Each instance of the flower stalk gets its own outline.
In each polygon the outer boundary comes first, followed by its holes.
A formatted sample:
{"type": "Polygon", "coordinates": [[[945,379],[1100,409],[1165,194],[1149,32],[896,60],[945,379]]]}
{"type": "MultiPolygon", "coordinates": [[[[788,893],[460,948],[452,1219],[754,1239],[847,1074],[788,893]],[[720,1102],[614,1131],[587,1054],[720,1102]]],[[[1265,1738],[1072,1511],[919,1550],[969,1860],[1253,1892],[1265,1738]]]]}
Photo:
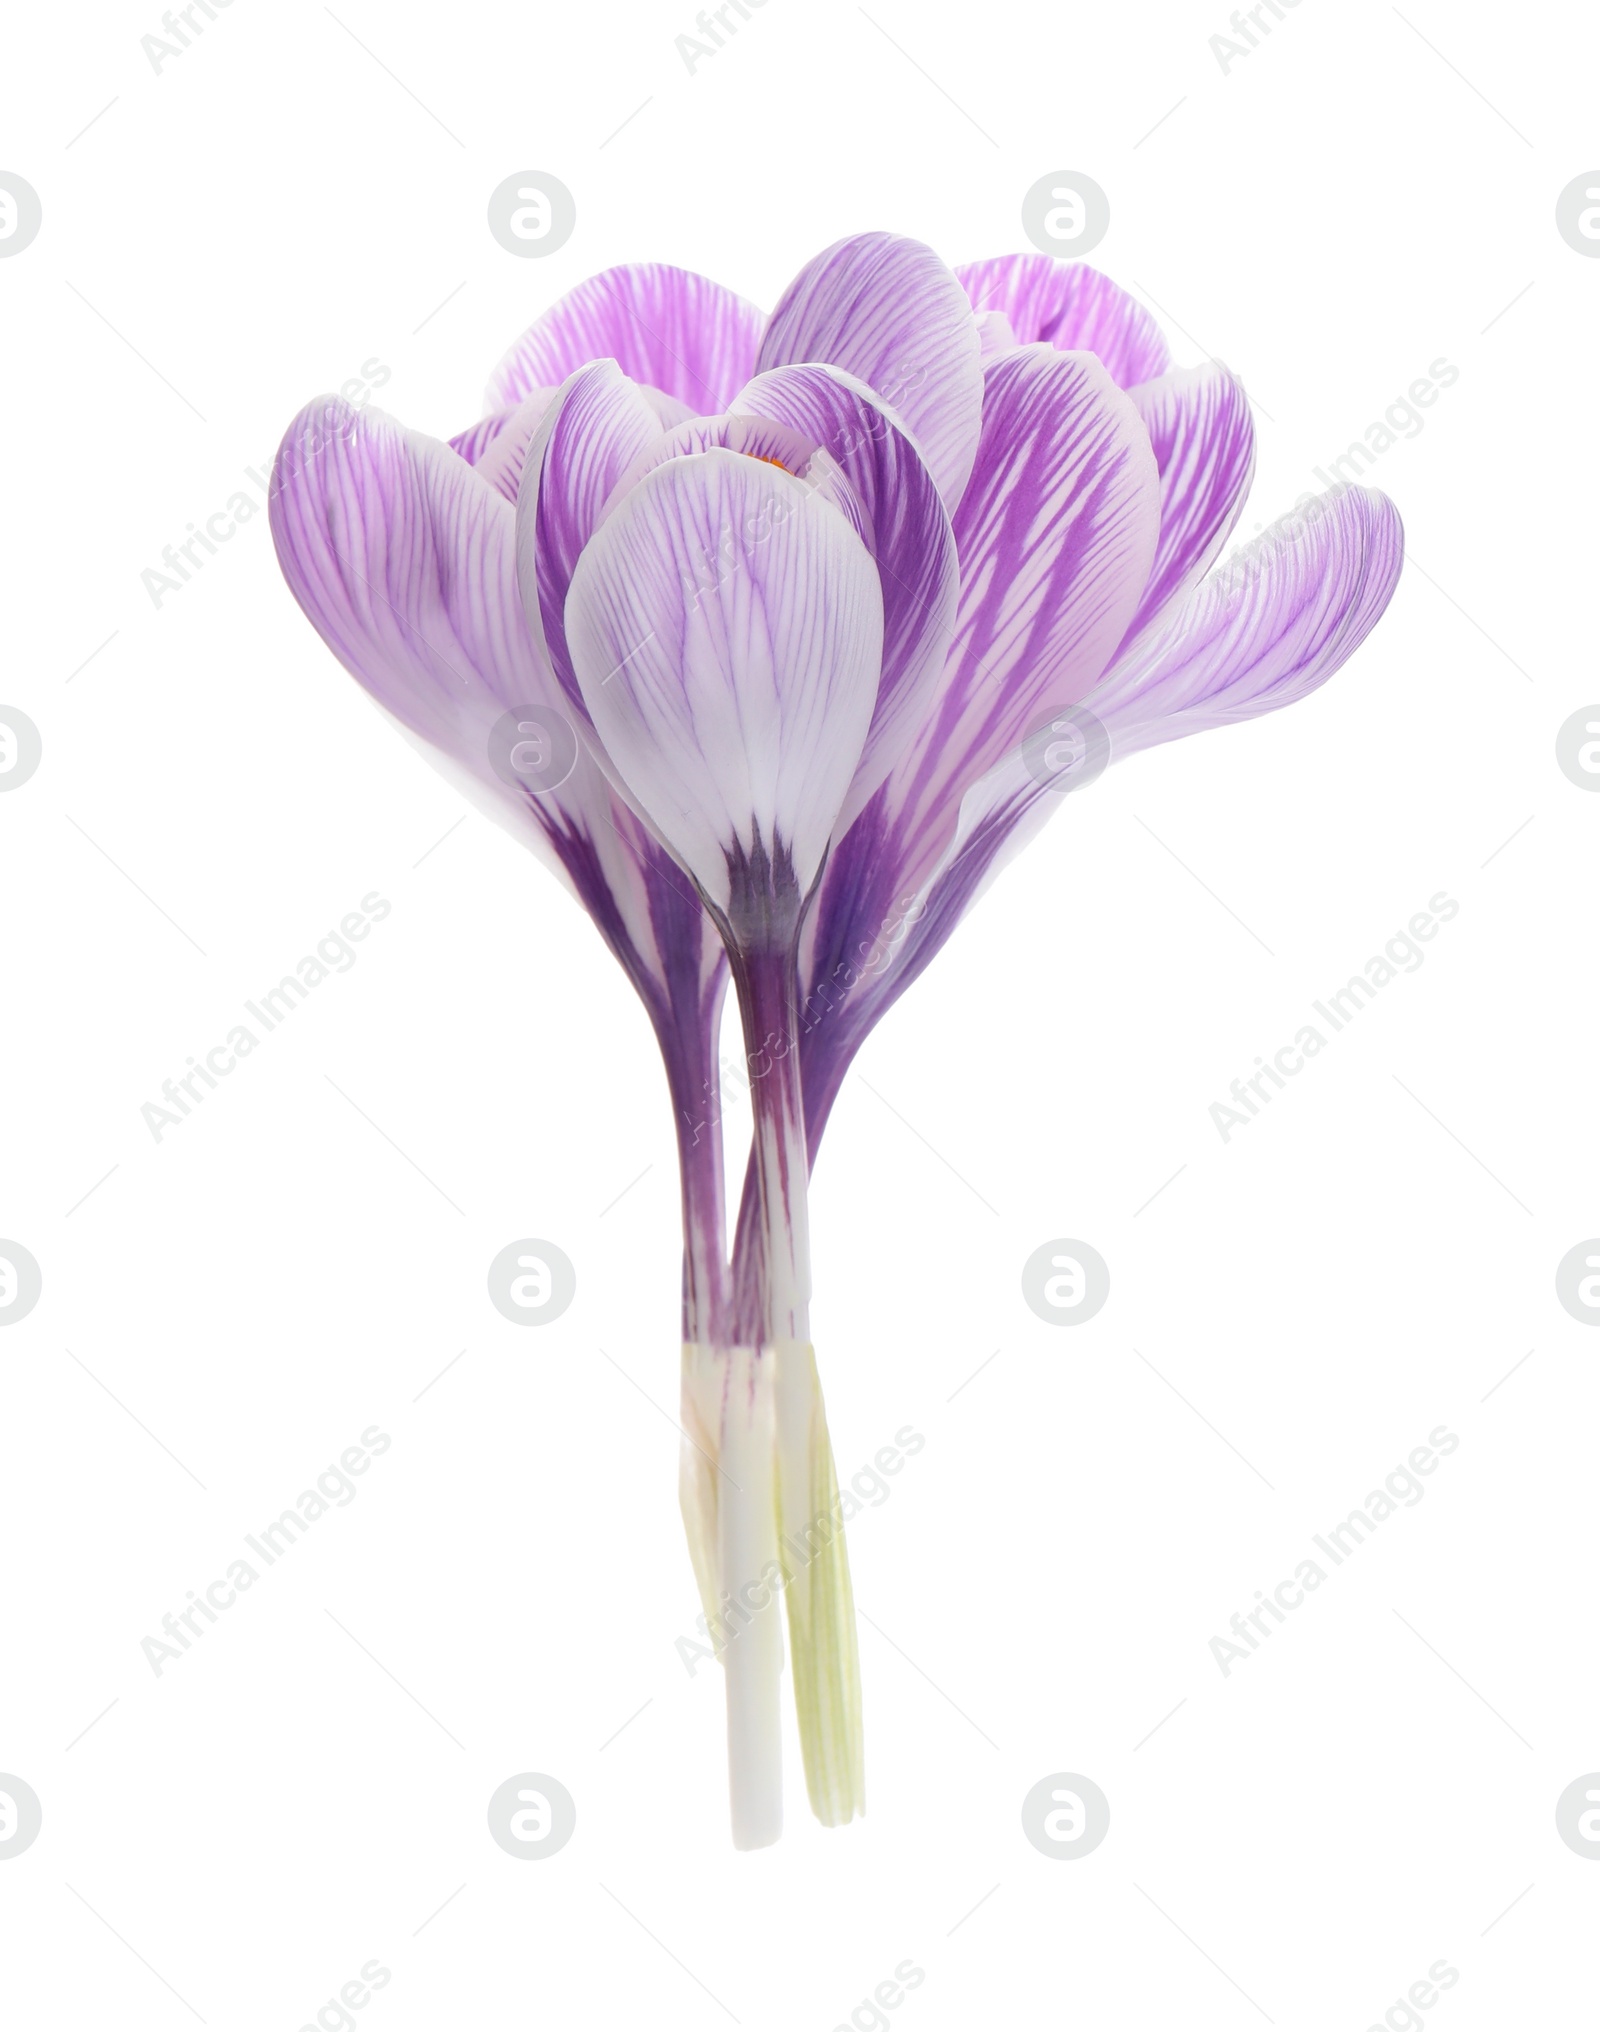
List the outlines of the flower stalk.
{"type": "Polygon", "coordinates": [[[796,1706],[810,1805],[824,1825],[842,1825],[864,1809],[859,1676],[853,1603],[831,1446],[810,1333],[809,1167],[800,1073],[797,909],[783,926],[783,940],[731,956],[751,1073],[753,1222],[744,1225],[732,1272],[741,1336],[755,1344],[773,1391],[777,1517],[796,1706]]]}

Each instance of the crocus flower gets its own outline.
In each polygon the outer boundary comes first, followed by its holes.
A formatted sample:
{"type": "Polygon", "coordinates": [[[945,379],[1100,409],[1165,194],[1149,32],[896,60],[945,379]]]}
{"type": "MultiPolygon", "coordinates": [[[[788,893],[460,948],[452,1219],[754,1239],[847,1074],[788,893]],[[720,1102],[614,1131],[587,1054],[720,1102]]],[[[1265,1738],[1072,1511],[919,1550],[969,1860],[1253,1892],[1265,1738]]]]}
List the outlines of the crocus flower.
{"type": "Polygon", "coordinates": [[[1254,464],[1249,406],[1240,382],[1216,363],[1177,371],[1150,316],[1103,275],[1041,256],[1006,256],[952,272],[919,243],[874,233],[841,241],[803,268],[770,317],[704,277],[650,264],[594,276],[540,317],[494,372],[485,418],[445,444],[330,398],[305,409],[283,440],[271,516],[284,576],[327,645],[431,760],[548,861],[585,907],[644,1002],[661,1046],[677,1125],[684,1219],[682,1505],[711,1644],[725,1666],[734,1840],[759,1847],[780,1832],[780,1595],[785,1602],[808,1793],[824,1823],[846,1822],[864,1806],[858,1664],[839,1499],[809,1329],[808,1173],[852,1057],[1006,860],[1059,806],[1065,782],[1050,758],[1092,742],[1113,756],[1273,710],[1315,689],[1346,660],[1384,610],[1401,568],[1401,527],[1386,499],[1354,487],[1311,498],[1215,573],[1254,464]],[[751,1161],[730,1249],[715,1102],[721,1003],[731,978],[744,1028],[752,1101],[751,1161]]]}

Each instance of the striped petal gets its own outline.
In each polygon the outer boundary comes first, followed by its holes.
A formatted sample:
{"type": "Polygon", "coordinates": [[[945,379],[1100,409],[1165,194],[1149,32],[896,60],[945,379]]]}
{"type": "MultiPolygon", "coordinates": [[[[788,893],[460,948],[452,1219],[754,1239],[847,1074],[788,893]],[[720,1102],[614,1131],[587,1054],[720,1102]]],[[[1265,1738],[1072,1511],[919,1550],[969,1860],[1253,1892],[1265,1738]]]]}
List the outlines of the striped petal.
{"type": "Polygon", "coordinates": [[[472,462],[479,475],[509,502],[515,505],[527,456],[543,421],[558,393],[554,388],[538,389],[500,421],[500,426],[472,462]]]}
{"type": "Polygon", "coordinates": [[[1377,623],[1394,591],[1403,562],[1404,536],[1398,512],[1384,495],[1353,485],[1304,500],[1196,588],[1166,633],[1139,656],[1118,664],[1085,703],[1107,728],[1120,755],[1211,727],[1256,717],[1310,694],[1338,670],[1377,623]]]}
{"type": "Polygon", "coordinates": [[[831,461],[848,488],[857,511],[853,519],[878,569],[883,610],[882,670],[870,733],[836,829],[847,828],[906,751],[924,717],[944,667],[954,625],[959,578],[955,539],[936,485],[912,441],[868,389],[837,369],[813,366],[775,369],[756,378],[735,399],[735,410],[775,420],[831,461]]]}
{"type": "Polygon", "coordinates": [[[955,272],[977,312],[999,311],[1008,319],[1019,344],[1044,342],[1061,351],[1090,351],[1097,356],[1120,387],[1129,388],[1169,372],[1171,357],[1159,328],[1145,308],[1108,278],[1086,264],[1066,264],[1042,253],[1000,256],[958,267],[955,272]]]}
{"type": "Polygon", "coordinates": [[[495,438],[517,411],[519,404],[514,404],[493,411],[448,440],[449,446],[470,465],[476,466],[495,438]]]}
{"type": "Polygon", "coordinates": [[[486,404],[492,410],[514,405],[540,386],[560,385],[578,369],[596,360],[613,359],[630,378],[676,399],[691,414],[718,412],[753,371],[764,320],[759,310],[724,287],[690,271],[652,262],[613,268],[586,280],[547,311],[506,354],[491,379],[486,404]]]}
{"type": "MultiPolygon", "coordinates": [[[[1113,759],[1198,731],[1249,720],[1305,697],[1336,673],[1370,633],[1391,598],[1403,563],[1403,533],[1397,512],[1384,496],[1359,487],[1307,499],[1198,587],[1163,640],[1141,659],[1119,664],[1083,703],[1109,734],[1113,759]]],[[[807,1004],[809,1027],[802,1031],[802,1075],[813,1151],[851,1059],[878,1020],[920,975],[988,884],[1061,805],[1062,796],[1013,753],[968,793],[944,864],[920,890],[885,891],[893,907],[877,919],[860,912],[829,971],[814,971],[807,1004]]]]}
{"type": "Polygon", "coordinates": [[[633,798],[743,946],[759,943],[766,928],[743,917],[753,896],[783,904],[790,922],[815,878],[870,725],[881,660],[883,611],[873,561],[847,521],[816,492],[777,466],[716,448],[657,467],[627,491],[590,541],[573,576],[565,624],[573,662],[594,727],[633,798]]]}
{"type": "MultiPolygon", "coordinates": [[[[1251,720],[1309,695],[1338,671],[1370,633],[1393,594],[1403,562],[1403,529],[1393,504],[1380,493],[1354,486],[1305,500],[1198,587],[1159,643],[1117,665],[1083,704],[1106,731],[1114,760],[1204,729],[1251,720]]],[[[917,940],[942,939],[958,916],[1061,805],[1062,795],[1014,755],[968,796],[948,861],[933,886],[917,940]]]]}
{"type": "Polygon", "coordinates": [[[720,964],[718,943],[684,877],[608,786],[576,737],[568,707],[523,620],[516,582],[514,509],[448,445],[403,428],[383,413],[331,400],[310,405],[289,428],[275,464],[269,514],[281,568],[298,603],[339,661],[460,792],[542,858],[583,903],[672,1041],[665,1011],[711,991],[720,964]],[[501,773],[505,744],[493,742],[497,723],[518,708],[531,708],[543,737],[572,760],[569,773],[547,790],[501,773]]]}
{"type": "Polygon", "coordinates": [[[803,268],[781,298],[761,342],[758,369],[817,363],[840,367],[871,388],[909,429],[949,508],[959,499],[976,455],[983,396],[980,335],[965,294],[949,269],[923,244],[882,232],[842,239],[803,268]]]}
{"type": "MultiPolygon", "coordinates": [[[[523,402],[492,412],[448,441],[451,448],[473,466],[484,468],[504,432],[512,425],[518,426],[516,450],[504,446],[494,470],[497,489],[515,501],[525,456],[540,422],[560,390],[551,387],[535,389],[523,402]],[[523,431],[521,426],[531,420],[535,430],[523,431]]],[[[685,405],[653,388],[639,389],[663,429],[671,428],[689,413],[685,405]]]]}
{"type": "Polygon", "coordinates": [[[952,648],[938,693],[912,747],[884,789],[892,830],[903,843],[903,876],[920,881],[943,851],[965,790],[1019,744],[1039,717],[1082,698],[1097,682],[1126,632],[1146,585],[1157,543],[1158,477],[1148,437],[1135,407],[1091,356],[1057,354],[1036,345],[999,357],[987,371],[982,442],[971,482],[953,521],[962,581],[952,648]]]}
{"type": "Polygon", "coordinates": [[[331,399],[307,406],[285,435],[274,471],[269,517],[285,577],[308,618],[342,663],[384,707],[419,734],[488,772],[486,740],[492,721],[511,706],[559,700],[549,671],[523,625],[515,584],[513,508],[473,468],[441,442],[404,429],[384,413],[331,399]]]}
{"type": "Polygon", "coordinates": [[[980,355],[985,367],[994,356],[1014,349],[1019,342],[1005,313],[995,310],[975,312],[980,344],[980,355]]]}
{"type": "Polygon", "coordinates": [[[571,577],[615,490],[663,436],[657,412],[642,390],[609,361],[600,361],[573,374],[548,409],[526,461],[516,512],[518,566],[523,605],[532,632],[547,654],[558,682],[573,711],[586,722],[588,713],[567,650],[564,619],[571,577]]]}
{"type": "MultiPolygon", "coordinates": [[[[1138,411],[1089,354],[1062,355],[1034,345],[994,359],[987,370],[983,444],[954,523],[962,580],[954,644],[940,689],[909,753],[832,853],[804,934],[802,988],[829,1039],[848,1040],[855,1032],[829,1002],[842,994],[854,1010],[872,1008],[856,982],[869,955],[898,948],[911,909],[949,849],[967,790],[1019,747],[1041,718],[1091,690],[1127,629],[1149,575],[1157,535],[1158,483],[1154,459],[1138,411]]],[[[809,1079],[824,1110],[832,1089],[825,1063],[809,1079]]]]}
{"type": "Polygon", "coordinates": [[[1118,655],[1124,655],[1151,627],[1162,623],[1209,569],[1238,520],[1254,471],[1254,435],[1249,403],[1242,384],[1218,363],[1173,372],[1129,391],[1149,434],[1160,478],[1160,526],[1155,558],[1138,608],[1118,655]]]}

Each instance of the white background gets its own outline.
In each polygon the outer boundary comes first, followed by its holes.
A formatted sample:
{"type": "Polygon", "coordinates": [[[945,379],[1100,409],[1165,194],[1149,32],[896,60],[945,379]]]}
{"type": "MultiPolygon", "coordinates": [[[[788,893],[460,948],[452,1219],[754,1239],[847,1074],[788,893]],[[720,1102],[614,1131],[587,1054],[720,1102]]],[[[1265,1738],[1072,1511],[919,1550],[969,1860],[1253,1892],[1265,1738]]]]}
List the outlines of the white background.
{"type": "Polygon", "coordinates": [[[1556,1304],[1555,1263],[1600,1226],[1594,1171],[1594,798],[1557,772],[1555,730],[1593,700],[1594,296],[1600,273],[1556,235],[1556,193],[1593,165],[1598,26],[1570,5],[1511,32],[1497,7],[1306,0],[1224,73],[1221,5],[956,10],[772,0],[692,77],[674,48],[688,5],[467,8],[237,0],[158,75],[140,49],[154,3],[24,10],[8,25],[0,161],[42,194],[41,236],[1,269],[6,702],[41,727],[44,764],[0,809],[6,859],[6,1147],[0,1229],[42,1262],[44,1299],[0,1338],[5,1636],[0,1761],[42,1797],[42,1836],[0,1871],[6,2015],[27,2028],[301,2028],[374,1956],[393,1974],[355,2019],[375,2031],[553,2023],[832,2032],[908,1957],[926,1974],[887,2021],[910,2032],[1025,2023],[1364,2032],[1442,1957],[1460,1974],[1422,2020],[1447,2032],[1564,2020],[1586,1993],[1598,1870],[1557,1838],[1556,1796],[1600,1761],[1593,1595],[1598,1338],[1556,1304]],[[592,929],[547,876],[396,741],[306,626],[279,579],[263,513],[158,610],[139,575],[261,470],[302,402],[381,361],[386,408],[442,436],[470,422],[498,355],[566,287],[629,258],[699,267],[763,303],[823,244],[872,226],[915,234],[955,261],[1021,247],[1022,193],[1057,168],[1093,175],[1113,210],[1095,262],[1161,309],[1179,361],[1224,357],[1258,401],[1260,475],[1241,533],[1277,514],[1440,357],[1460,378],[1371,475],[1402,507],[1412,557],[1387,619],[1329,689],[1288,713],[1137,758],[1070,803],[873,1039],[838,1108],[814,1184],[815,1327],[842,1476],[911,1423],[927,1444],[851,1534],[863,1647],[871,1813],[847,1832],[815,1827],[792,1759],[787,1834],[753,1857],[728,1845],[719,1675],[676,1658],[698,1608],[676,1514],[677,1222],[669,1116],[646,1022],[592,929]],[[139,1111],[371,890],[394,907],[338,975],[158,1145],[139,1111]],[[338,1508],[157,1679],[140,1644],[374,1422],[394,1443],[338,1508]],[[1461,905],[1425,955],[1226,1145],[1207,1112],[1441,889],[1461,905]],[[1461,1444],[1406,1507],[1226,1679],[1208,1645],[1441,1423],[1461,1444]],[[539,1333],[501,1321],[483,1291],[490,1256],[529,1233],[559,1242],[578,1266],[577,1302],[539,1333]],[[577,1836],[547,1863],[516,1863],[487,1838],[488,1794],[523,1770],[556,1774],[578,1801],[577,1836]],[[1110,1837],[1080,1862],[1046,1860],[1021,1835],[1022,1795],[1060,1770],[1091,1775],[1111,1800],[1110,1837]],[[1053,1236],[1091,1240],[1113,1273],[1105,1311],[1065,1332],[1025,1309],[1021,1263],[1053,1236]],[[548,261],[514,260],[485,230],[487,193],[526,167],[570,185],[578,230],[548,261]]]}

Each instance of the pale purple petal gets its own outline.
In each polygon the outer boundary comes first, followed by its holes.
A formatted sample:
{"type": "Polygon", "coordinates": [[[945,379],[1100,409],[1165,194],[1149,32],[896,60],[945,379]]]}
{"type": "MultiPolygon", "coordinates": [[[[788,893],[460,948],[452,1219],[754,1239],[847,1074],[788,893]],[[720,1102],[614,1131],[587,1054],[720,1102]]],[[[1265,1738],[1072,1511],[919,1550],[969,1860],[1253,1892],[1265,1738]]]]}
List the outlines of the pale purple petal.
{"type": "Polygon", "coordinates": [[[578,773],[556,792],[534,800],[496,775],[490,763],[490,733],[504,712],[521,706],[561,712],[560,694],[523,621],[516,586],[513,508],[454,451],[371,408],[358,413],[340,400],[312,403],[289,428],[274,469],[269,515],[281,567],[291,591],[328,647],[382,708],[418,741],[457,788],[540,855],[571,886],[573,877],[559,840],[586,782],[578,773]]]}
{"type": "Polygon", "coordinates": [[[684,402],[651,385],[640,383],[640,391],[654,413],[662,430],[670,430],[701,413],[698,407],[684,402]]]}
{"type": "Polygon", "coordinates": [[[521,404],[514,404],[493,411],[448,440],[450,447],[470,465],[476,466],[497,435],[517,412],[521,404]]]}
{"type": "Polygon", "coordinates": [[[814,879],[870,724],[883,644],[881,602],[873,560],[843,517],[814,491],[777,467],[719,448],[658,467],[627,491],[590,541],[572,578],[566,633],[585,702],[606,752],[638,806],[725,918],[733,907],[739,869],[765,862],[804,897],[814,879]]]}
{"type": "Polygon", "coordinates": [[[331,399],[308,406],[284,437],[274,470],[269,513],[280,565],[297,601],[336,657],[459,790],[547,862],[578,895],[666,1030],[669,1005],[690,1006],[717,973],[717,943],[684,876],[614,795],[580,744],[571,776],[543,794],[503,780],[490,763],[490,732],[505,712],[526,706],[559,719],[567,707],[525,624],[516,585],[514,509],[457,452],[384,416],[331,399]]]}
{"type": "Polygon", "coordinates": [[[513,509],[458,453],[372,409],[357,412],[338,399],[311,404],[286,433],[274,471],[269,514],[282,567],[293,593],[329,647],[379,702],[423,736],[487,769],[486,734],[495,717],[509,707],[559,697],[524,624],[516,594],[513,509]]]}
{"type": "Polygon", "coordinates": [[[718,412],[753,371],[764,320],[759,309],[720,285],[692,272],[651,262],[611,268],[581,283],[538,319],[502,360],[490,382],[486,405],[493,410],[519,402],[537,387],[559,385],[580,368],[596,360],[613,359],[630,378],[673,397],[692,414],[718,412]]]}
{"type": "Polygon", "coordinates": [[[1002,311],[989,310],[975,313],[980,342],[980,356],[985,367],[993,357],[1013,349],[1020,343],[1008,319],[1002,311]]]}
{"type": "Polygon", "coordinates": [[[575,712],[586,721],[587,713],[565,644],[564,617],[571,577],[618,484],[637,467],[662,434],[654,404],[612,362],[602,360],[572,375],[546,412],[527,459],[516,512],[518,564],[523,604],[530,628],[547,653],[558,682],[575,712]]]}
{"type": "Polygon", "coordinates": [[[1158,477],[1147,434],[1134,405],[1092,356],[1057,354],[1035,345],[1000,357],[987,370],[982,443],[971,481],[953,521],[962,581],[953,643],[941,684],[912,749],[884,788],[892,832],[903,843],[897,885],[914,887],[930,872],[950,835],[964,791],[1022,740],[1039,718],[1082,697],[1096,684],[1126,632],[1149,576],[1157,539],[1158,477]]]}
{"type": "Polygon", "coordinates": [[[907,425],[947,504],[952,509],[967,481],[977,446],[983,395],[980,336],[966,294],[948,268],[923,244],[886,233],[868,233],[841,240],[803,268],[781,298],[760,345],[759,369],[818,363],[838,366],[865,383],[907,425]]]}
{"type": "MultiPolygon", "coordinates": [[[[1174,626],[1147,656],[1115,669],[1082,703],[1108,730],[1113,760],[1199,730],[1243,722],[1301,699],[1327,681],[1365,640],[1393,594],[1403,561],[1403,530],[1393,505],[1379,493],[1351,487],[1307,500],[1219,569],[1192,594],[1174,626]]],[[[995,874],[1065,801],[1012,753],[968,793],[945,864],[918,892],[882,886],[834,941],[832,966],[812,973],[802,1035],[802,1072],[813,1151],[849,1063],[876,1022],[921,973],[995,874]]]]}
{"type": "Polygon", "coordinates": [[[967,790],[1019,747],[1042,717],[1091,690],[1123,636],[1147,581],[1157,536],[1158,482],[1153,454],[1137,411],[1090,354],[1057,354],[1036,345],[996,359],[987,369],[983,443],[954,527],[963,572],[955,641],[940,692],[912,750],[832,853],[804,932],[801,988],[818,1030],[806,1092],[824,1112],[843,1070],[826,1056],[836,1044],[849,1060],[875,1005],[866,974],[905,939],[908,916],[949,849],[967,790]]]}
{"type": "Polygon", "coordinates": [[[499,427],[472,462],[479,475],[509,502],[515,504],[527,455],[542,422],[558,392],[555,388],[538,389],[506,417],[498,419],[499,427]]]}
{"type": "Polygon", "coordinates": [[[959,578],[955,540],[938,489],[912,441],[868,389],[836,368],[809,366],[776,369],[757,377],[735,399],[735,408],[785,424],[835,465],[859,507],[854,522],[878,568],[883,602],[883,664],[871,731],[836,828],[847,828],[905,752],[925,715],[945,664],[954,624],[959,578]]]}
{"type": "Polygon", "coordinates": [[[1306,696],[1337,671],[1376,624],[1394,591],[1403,561],[1403,528],[1392,502],[1373,490],[1352,486],[1311,497],[1226,561],[1194,591],[1166,633],[1136,657],[1118,664],[1085,703],[1111,732],[1114,753],[1124,754],[1209,727],[1252,718],[1306,696]]]}
{"type": "MultiPolygon", "coordinates": [[[[1403,562],[1403,529],[1393,503],[1375,491],[1352,486],[1311,497],[1238,553],[1196,589],[1164,635],[1143,651],[1120,661],[1082,704],[1105,728],[1114,760],[1198,731],[1253,719],[1303,698],[1326,682],[1365,640],[1392,597],[1403,562]]],[[[935,881],[913,945],[923,944],[956,909],[958,915],[1063,803],[1063,795],[1039,779],[1022,756],[1011,756],[968,796],[947,864],[935,881]]]]}
{"type": "Polygon", "coordinates": [[[649,445],[641,458],[619,480],[612,503],[657,466],[715,448],[732,451],[779,467],[819,488],[860,534],[864,534],[864,512],[859,501],[829,460],[820,457],[816,438],[750,409],[680,422],[649,445]]]}
{"type": "Polygon", "coordinates": [[[1153,625],[1160,624],[1210,568],[1239,518],[1254,470],[1254,435],[1249,402],[1242,384],[1218,362],[1170,373],[1128,391],[1149,433],[1161,481],[1160,531],[1151,574],[1119,655],[1125,654],[1153,625]]]}
{"type": "Polygon", "coordinates": [[[1129,388],[1167,373],[1171,366],[1170,352],[1156,322],[1141,305],[1107,277],[1083,263],[1068,264],[1041,253],[1001,255],[958,267],[955,271],[976,311],[1000,311],[1010,321],[1017,344],[1044,342],[1061,351],[1093,351],[1120,387],[1129,388]]]}

